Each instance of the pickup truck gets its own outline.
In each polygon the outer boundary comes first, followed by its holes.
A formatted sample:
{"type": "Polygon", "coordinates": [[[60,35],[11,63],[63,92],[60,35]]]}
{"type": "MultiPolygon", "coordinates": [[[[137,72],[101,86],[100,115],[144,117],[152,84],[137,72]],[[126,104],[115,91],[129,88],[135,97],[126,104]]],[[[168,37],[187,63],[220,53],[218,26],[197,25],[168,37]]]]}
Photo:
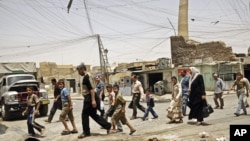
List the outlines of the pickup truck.
{"type": "Polygon", "coordinates": [[[48,95],[45,89],[40,89],[39,84],[39,83],[32,74],[7,74],[9,75],[4,75],[0,80],[0,110],[3,120],[9,120],[19,116],[13,116],[13,114],[17,114],[20,116],[22,111],[26,108],[27,104],[27,96],[26,87],[28,86],[32,86],[34,90],[34,93],[39,97],[41,104],[39,111],[40,112],[40,116],[46,116],[48,112],[48,105],[50,102],[48,98],[48,95]]]}

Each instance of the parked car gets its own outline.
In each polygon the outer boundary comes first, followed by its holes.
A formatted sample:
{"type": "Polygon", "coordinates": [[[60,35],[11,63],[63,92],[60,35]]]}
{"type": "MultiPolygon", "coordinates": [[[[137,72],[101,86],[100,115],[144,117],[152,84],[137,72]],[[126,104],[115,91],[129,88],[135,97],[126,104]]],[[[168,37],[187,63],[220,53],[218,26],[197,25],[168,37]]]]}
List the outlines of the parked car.
{"type": "Polygon", "coordinates": [[[41,116],[46,116],[48,112],[48,104],[50,103],[47,92],[45,89],[40,89],[39,84],[39,83],[32,74],[10,74],[3,76],[0,80],[0,106],[0,110],[3,120],[9,120],[19,116],[14,116],[11,114],[17,114],[21,115],[21,112],[26,108],[27,104],[27,97],[28,95],[26,91],[26,87],[29,86],[33,87],[34,91],[35,94],[39,97],[41,104],[39,111],[41,116]]]}

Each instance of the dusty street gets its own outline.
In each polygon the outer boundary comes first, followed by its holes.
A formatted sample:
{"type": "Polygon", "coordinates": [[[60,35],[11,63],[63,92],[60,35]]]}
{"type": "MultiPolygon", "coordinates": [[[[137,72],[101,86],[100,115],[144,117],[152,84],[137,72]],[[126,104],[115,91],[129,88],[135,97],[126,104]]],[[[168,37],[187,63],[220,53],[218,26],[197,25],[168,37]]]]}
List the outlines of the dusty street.
{"type": "MultiPolygon", "coordinates": [[[[225,106],[223,110],[219,109],[215,109],[215,112],[209,117],[205,119],[206,125],[200,126],[195,126],[195,121],[189,120],[185,116],[184,123],[178,124],[167,124],[168,120],[166,117],[166,109],[169,103],[170,102],[166,102],[156,103],[155,109],[159,116],[159,119],[151,119],[153,115],[149,115],[149,120],[143,121],[140,118],[144,114],[140,111],[138,111],[139,118],[133,120],[129,120],[129,121],[137,130],[134,135],[130,136],[128,127],[123,126],[123,132],[119,133],[106,135],[106,130],[99,128],[101,127],[91,119],[90,121],[92,136],[81,140],[90,141],[133,141],[145,141],[151,138],[155,137],[162,141],[170,141],[174,140],[179,141],[179,140],[186,141],[198,141],[202,140],[199,136],[199,132],[207,132],[210,137],[202,139],[204,140],[215,141],[216,139],[225,136],[229,141],[229,124],[250,124],[250,111],[247,107],[248,115],[242,115],[236,118],[233,113],[235,112],[237,102],[237,98],[233,93],[225,97],[225,106]]],[[[38,137],[39,140],[44,141],[69,141],[78,140],[77,137],[82,131],[81,118],[82,100],[74,100],[74,113],[78,130],[79,130],[79,134],[73,134],[65,136],[61,136],[60,132],[64,129],[62,123],[58,121],[60,111],[57,111],[52,123],[45,123],[44,121],[47,117],[37,118],[38,123],[40,123],[46,126],[46,130],[44,135],[38,137]]],[[[1,120],[1,124],[8,127],[5,134],[0,135],[0,141],[14,140],[18,140],[22,141],[27,138],[27,129],[26,120],[4,121],[1,120]]],[[[126,115],[128,119],[131,116],[132,110],[127,108],[126,115]]],[[[212,96],[208,96],[207,98],[209,102],[213,105],[212,96]]],[[[69,127],[72,129],[69,121],[68,123],[69,127]]],[[[146,103],[141,103],[144,105],[146,103]]]]}

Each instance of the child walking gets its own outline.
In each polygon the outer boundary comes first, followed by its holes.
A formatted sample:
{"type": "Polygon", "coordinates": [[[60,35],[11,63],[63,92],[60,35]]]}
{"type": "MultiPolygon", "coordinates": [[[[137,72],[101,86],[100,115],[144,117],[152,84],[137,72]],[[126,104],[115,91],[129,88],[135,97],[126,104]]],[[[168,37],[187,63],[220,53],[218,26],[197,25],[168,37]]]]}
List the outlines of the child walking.
{"type": "Polygon", "coordinates": [[[152,114],[154,118],[158,118],[158,116],[156,112],[155,112],[153,108],[154,106],[154,100],[151,94],[150,95],[150,90],[148,87],[145,91],[145,95],[147,95],[145,97],[147,105],[147,107],[145,111],[144,115],[142,119],[144,122],[147,118],[150,111],[151,113],[152,114]]]}
{"type": "Polygon", "coordinates": [[[171,120],[167,123],[183,123],[182,106],[182,98],[181,100],[182,91],[180,83],[177,81],[177,77],[173,76],[171,78],[173,85],[172,95],[172,99],[170,103],[168,108],[167,109],[167,117],[171,120]],[[175,121],[178,119],[180,121],[175,121]]]}
{"type": "Polygon", "coordinates": [[[34,95],[34,91],[33,87],[29,86],[27,88],[26,86],[27,95],[28,93],[27,100],[27,105],[26,109],[22,112],[23,117],[27,112],[27,118],[28,134],[31,136],[36,136],[34,129],[34,128],[39,131],[41,135],[44,133],[45,129],[45,127],[41,125],[36,122],[35,121],[35,116],[40,114],[39,113],[40,102],[38,97],[35,93],[34,95]]]}
{"type": "Polygon", "coordinates": [[[119,92],[118,94],[119,90],[119,85],[116,85],[116,83],[113,87],[113,91],[115,94],[115,106],[114,104],[115,109],[114,113],[111,119],[112,123],[112,131],[113,133],[117,132],[116,129],[116,124],[120,121],[123,123],[121,124],[125,124],[130,128],[130,132],[129,135],[132,135],[135,131],[136,133],[136,131],[127,120],[125,114],[125,108],[126,102],[122,95],[119,92]]]}
{"type": "Polygon", "coordinates": [[[73,134],[78,133],[78,131],[75,124],[73,113],[73,107],[70,95],[68,91],[65,87],[65,85],[64,80],[59,80],[58,85],[58,86],[61,90],[61,96],[62,106],[62,110],[60,116],[60,120],[63,124],[65,129],[61,132],[61,135],[68,135],[72,133],[73,134]],[[68,127],[66,120],[66,117],[67,115],[73,127],[73,129],[71,132],[70,129],[68,127]]]}
{"type": "MultiPolygon", "coordinates": [[[[112,117],[114,111],[115,99],[115,93],[113,91],[113,86],[110,84],[109,83],[106,87],[107,93],[108,93],[109,101],[109,109],[105,112],[104,117],[106,120],[107,121],[108,121],[108,117],[112,117]]],[[[122,125],[120,121],[119,121],[115,124],[117,124],[117,128],[118,130],[116,131],[122,132],[123,130],[122,125]]]]}

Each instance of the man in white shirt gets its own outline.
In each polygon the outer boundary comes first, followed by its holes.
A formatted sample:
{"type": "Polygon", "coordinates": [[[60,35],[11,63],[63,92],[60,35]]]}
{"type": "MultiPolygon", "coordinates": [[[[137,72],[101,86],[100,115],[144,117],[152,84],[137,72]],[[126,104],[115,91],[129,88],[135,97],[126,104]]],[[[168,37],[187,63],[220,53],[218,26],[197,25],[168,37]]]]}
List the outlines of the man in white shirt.
{"type": "Polygon", "coordinates": [[[143,107],[142,104],[141,106],[139,102],[140,102],[141,95],[144,95],[144,91],[141,83],[138,79],[137,81],[137,76],[133,74],[131,77],[132,85],[132,94],[133,98],[132,96],[133,104],[133,113],[131,118],[130,118],[131,120],[136,119],[137,113],[137,108],[141,110],[144,114],[145,112],[145,107],[143,107]]]}

